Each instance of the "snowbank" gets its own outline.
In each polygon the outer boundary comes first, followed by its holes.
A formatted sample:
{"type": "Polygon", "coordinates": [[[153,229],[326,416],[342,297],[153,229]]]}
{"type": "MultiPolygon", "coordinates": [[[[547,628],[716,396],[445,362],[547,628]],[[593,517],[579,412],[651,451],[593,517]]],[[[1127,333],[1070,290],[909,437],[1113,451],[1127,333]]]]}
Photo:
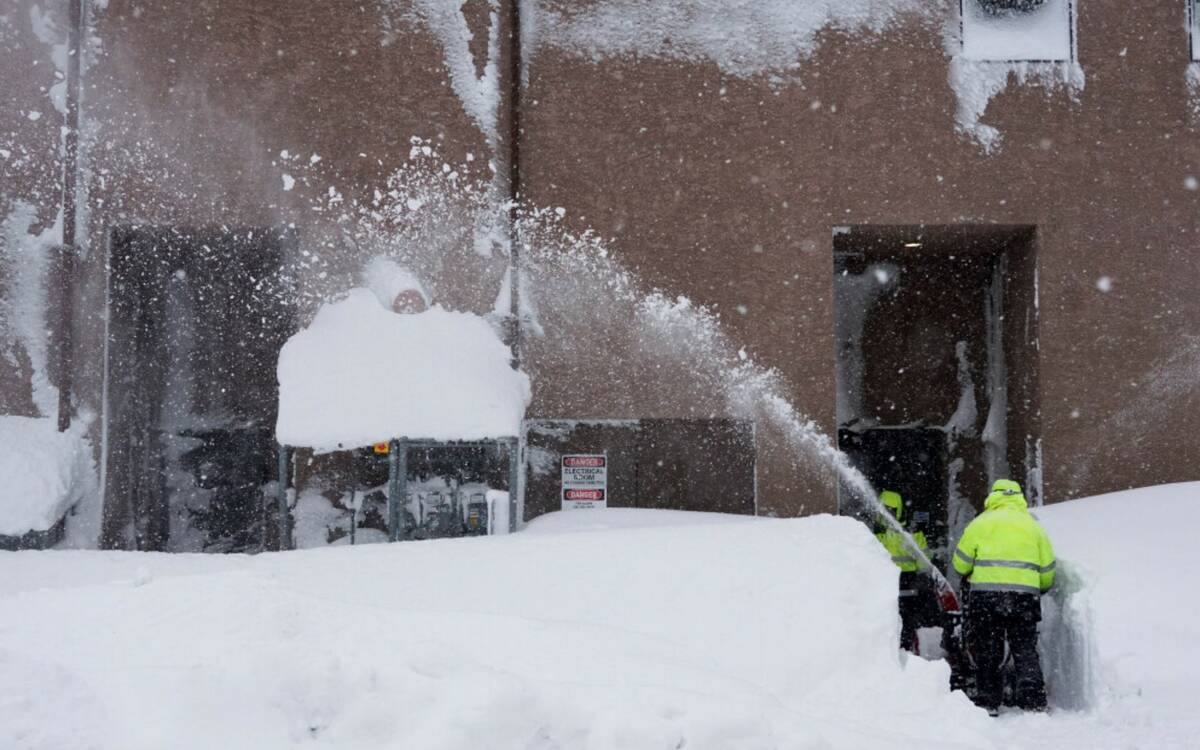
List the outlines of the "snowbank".
{"type": "Polygon", "coordinates": [[[0,631],[0,747],[259,748],[308,744],[321,747],[502,748],[858,748],[892,746],[896,738],[939,737],[926,747],[987,747],[988,719],[961,695],[947,692],[945,666],[903,658],[896,648],[895,569],[866,529],[848,519],[820,518],[533,535],[301,551],[252,557],[54,552],[0,555],[0,608],[16,613],[0,631]]]}
{"type": "MultiPolygon", "coordinates": [[[[894,747],[993,749],[1195,748],[1200,733],[1191,686],[1199,667],[1195,602],[1189,598],[1200,566],[1190,542],[1200,521],[1200,482],[1139,490],[1038,509],[1059,552],[1066,626],[1080,639],[1094,696],[1084,710],[988,718],[961,695],[948,693],[946,666],[907,658],[897,650],[896,571],[868,530],[847,519],[820,517],[784,521],[647,511],[551,514],[520,534],[479,539],[331,548],[251,557],[80,552],[0,553],[0,748],[253,748],[286,746],[464,748],[847,748],[894,747]]],[[[1043,645],[1062,645],[1051,631],[1043,645]]]]}
{"type": "Polygon", "coordinates": [[[343,299],[323,306],[309,327],[293,336],[282,348],[279,361],[280,406],[276,432],[280,443],[326,450],[367,445],[396,437],[444,440],[471,440],[516,436],[531,395],[528,377],[510,367],[510,352],[484,318],[468,313],[447,311],[437,306],[416,315],[399,315],[384,308],[371,291],[357,287],[343,299]]]}
{"type": "Polygon", "coordinates": [[[1200,571],[1195,545],[1196,529],[1200,528],[1200,482],[1151,487],[1058,504],[1036,510],[1053,541],[1068,587],[1076,589],[1071,606],[1077,632],[1088,641],[1078,655],[1092,662],[1074,666],[1091,685],[1083,685],[1097,712],[1112,721],[1141,724],[1161,730],[1142,746],[1195,748],[1200,740],[1200,718],[1196,714],[1195,675],[1200,673],[1200,607],[1193,594],[1200,571]]]}
{"type": "Polygon", "coordinates": [[[59,433],[52,419],[9,416],[0,416],[0,535],[21,536],[31,531],[46,531],[59,522],[73,505],[94,491],[96,482],[91,450],[85,438],[73,432],[59,433]]]}

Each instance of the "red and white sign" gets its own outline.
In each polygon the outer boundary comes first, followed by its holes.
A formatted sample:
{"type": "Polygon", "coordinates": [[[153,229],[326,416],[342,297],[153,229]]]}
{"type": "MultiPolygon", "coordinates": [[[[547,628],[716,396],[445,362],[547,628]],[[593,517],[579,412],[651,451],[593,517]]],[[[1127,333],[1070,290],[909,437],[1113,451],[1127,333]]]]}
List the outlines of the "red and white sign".
{"type": "Polygon", "coordinates": [[[607,508],[607,457],[603,455],[563,455],[562,460],[562,510],[607,508]]]}

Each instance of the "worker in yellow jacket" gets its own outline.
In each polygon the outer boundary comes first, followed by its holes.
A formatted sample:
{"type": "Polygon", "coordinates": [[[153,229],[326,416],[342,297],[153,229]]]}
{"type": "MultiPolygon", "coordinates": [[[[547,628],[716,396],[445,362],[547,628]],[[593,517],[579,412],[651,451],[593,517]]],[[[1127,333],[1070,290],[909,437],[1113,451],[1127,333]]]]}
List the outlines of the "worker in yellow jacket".
{"type": "Polygon", "coordinates": [[[1016,701],[1020,708],[1042,712],[1046,707],[1046,692],[1037,647],[1037,625],[1041,618],[1040,596],[1053,586],[1055,575],[1055,558],[1050,541],[1044,529],[1030,513],[1020,485],[1012,480],[997,480],[986,500],[983,512],[967,526],[953,556],[953,567],[969,582],[969,596],[966,612],[967,644],[975,659],[978,703],[994,715],[999,711],[1003,689],[1001,668],[1006,640],[1012,654],[1016,671],[1016,701]]]}
{"type": "MultiPolygon", "coordinates": [[[[918,578],[919,563],[905,542],[902,535],[880,518],[875,527],[876,536],[885,548],[900,571],[899,594],[899,611],[901,619],[900,646],[914,653],[918,653],[917,629],[922,608],[919,597],[918,578]]],[[[880,501],[889,512],[901,525],[905,524],[904,504],[901,494],[887,489],[880,494],[880,501]]],[[[927,542],[923,532],[918,531],[911,534],[921,551],[927,549],[927,542]]]]}

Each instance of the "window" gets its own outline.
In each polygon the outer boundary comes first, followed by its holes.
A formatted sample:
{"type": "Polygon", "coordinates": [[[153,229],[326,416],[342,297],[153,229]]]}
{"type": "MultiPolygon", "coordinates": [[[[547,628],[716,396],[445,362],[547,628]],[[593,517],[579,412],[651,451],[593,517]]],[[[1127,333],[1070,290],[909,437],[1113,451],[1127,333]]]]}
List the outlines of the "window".
{"type": "Polygon", "coordinates": [[[1189,38],[1190,54],[1192,62],[1200,62],[1200,0],[1188,0],[1187,5],[1189,38]]]}
{"type": "MultiPolygon", "coordinates": [[[[1075,0],[960,0],[963,56],[967,60],[1006,62],[1072,62],[1076,59],[1075,0]]],[[[1188,0],[1194,4],[1199,0],[1188,0]]]]}

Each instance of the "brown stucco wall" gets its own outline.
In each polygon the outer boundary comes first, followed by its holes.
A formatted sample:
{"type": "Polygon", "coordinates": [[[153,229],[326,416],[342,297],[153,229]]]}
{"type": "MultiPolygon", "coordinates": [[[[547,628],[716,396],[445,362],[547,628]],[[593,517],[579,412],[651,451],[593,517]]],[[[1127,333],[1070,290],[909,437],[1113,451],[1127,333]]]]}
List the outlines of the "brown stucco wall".
{"type": "Polygon", "coordinates": [[[49,93],[57,81],[52,49],[35,35],[31,12],[35,6],[48,14],[48,27],[65,20],[55,3],[36,3],[29,0],[11,0],[0,11],[0,151],[0,215],[0,414],[36,415],[37,409],[32,400],[28,352],[16,329],[12,308],[15,264],[28,261],[7,240],[2,223],[19,205],[32,212],[33,220],[26,233],[10,226],[15,238],[28,233],[39,234],[54,224],[60,204],[60,165],[58,154],[61,116],[55,108],[49,93]]]}
{"type": "MultiPolygon", "coordinates": [[[[1200,333],[1196,232],[1200,193],[1183,188],[1185,176],[1200,173],[1200,151],[1184,78],[1188,49],[1180,1],[1089,0],[1080,7],[1079,58],[1088,80],[1078,98],[1019,85],[994,98],[983,120],[1004,132],[1003,148],[989,157],[955,129],[955,97],[949,86],[940,3],[873,36],[824,31],[813,55],[782,81],[730,76],[711,63],[640,59],[585,59],[551,47],[526,46],[530,80],[522,99],[521,191],[531,206],[563,206],[568,229],[594,229],[644,284],[715,307],[734,344],[781,373],[796,404],[830,433],[835,426],[832,229],[842,225],[999,224],[1036,226],[1040,321],[1040,398],[1048,499],[1197,477],[1200,402],[1178,349],[1200,333]],[[1095,288],[1101,275],[1114,279],[1110,294],[1095,288]]],[[[347,239],[322,197],[333,186],[349,202],[368,198],[407,157],[411,135],[431,140],[449,165],[496,160],[500,196],[509,148],[504,104],[494,144],[470,118],[456,92],[439,38],[411,14],[409,0],[290,2],[112,0],[92,18],[84,96],[88,244],[77,282],[77,386],[80,405],[99,410],[103,367],[104,245],[110,227],[124,224],[253,226],[295,224],[297,247],[318,257],[297,279],[308,305],[347,283],[369,249],[347,239]],[[293,192],[280,187],[285,170],[298,178],[293,192]],[[300,164],[279,161],[284,149],[300,156],[300,164]]],[[[27,167],[1,165],[0,216],[17,200],[34,200],[43,221],[52,221],[57,205],[57,123],[42,91],[54,79],[47,52],[28,32],[28,0],[7,14],[18,22],[17,42],[0,48],[0,130],[37,154],[27,167]],[[32,97],[47,115],[37,124],[21,117],[32,97]]],[[[706,403],[689,402],[688,383],[639,388],[663,374],[620,363],[566,383],[555,360],[529,363],[539,379],[534,417],[709,417],[706,403]]],[[[785,447],[765,445],[758,465],[762,509],[784,514],[830,508],[829,475],[814,465],[797,465],[785,447]]],[[[463,252],[455,282],[439,290],[452,306],[487,309],[504,261],[463,252]]],[[[28,383],[18,358],[0,364],[0,402],[5,410],[28,410],[28,383]]],[[[487,30],[488,5],[474,0],[462,9],[474,31],[487,30]]],[[[593,0],[543,0],[550,9],[587,8],[593,0]]],[[[507,60],[501,59],[499,88],[506,90],[507,60]]],[[[598,347],[619,333],[597,334],[598,347]]]]}
{"type": "MultiPolygon", "coordinates": [[[[460,164],[470,152],[483,164],[494,157],[489,141],[464,110],[451,85],[441,41],[415,16],[409,2],[262,3],[114,0],[91,20],[95,40],[86,75],[84,118],[89,217],[86,228],[90,248],[78,277],[78,393],[82,403],[99,405],[102,400],[106,243],[114,226],[203,227],[289,227],[296,239],[292,270],[301,299],[301,322],[327,294],[352,286],[364,259],[384,248],[365,245],[354,224],[355,202],[370,202],[376,190],[387,191],[387,177],[408,160],[413,136],[434,144],[447,163],[460,164]],[[284,190],[284,173],[295,178],[294,189],[284,190]]],[[[468,244],[459,257],[466,276],[496,281],[503,261],[478,257],[468,244]]],[[[433,290],[452,306],[479,306],[479,289],[464,285],[433,290]]],[[[486,36],[487,10],[471,7],[463,13],[486,36]]],[[[122,519],[109,519],[109,528],[118,527],[122,519]]]]}
{"type": "MultiPolygon", "coordinates": [[[[948,83],[941,17],[912,18],[874,38],[825,32],[813,56],[789,83],[731,77],[711,63],[644,59],[585,59],[545,47],[532,62],[522,149],[524,190],[533,203],[570,206],[569,219],[611,238],[615,253],[650,282],[719,308],[733,336],[762,362],[785,373],[797,404],[827,429],[833,428],[835,402],[831,288],[831,229],[841,225],[1001,223],[1037,226],[1041,316],[1040,377],[1047,499],[1199,477],[1200,447],[1191,437],[1200,425],[1196,388],[1184,389],[1175,404],[1142,421],[1123,411],[1138,403],[1147,417],[1157,401],[1146,385],[1187,336],[1200,331],[1200,295],[1194,294],[1199,193],[1184,188],[1184,178],[1200,169],[1200,148],[1183,77],[1189,57],[1182,2],[1088,0],[1079,15],[1079,57],[1088,79],[1077,100],[1033,86],[1013,87],[993,100],[984,119],[1004,132],[1003,149],[990,157],[955,130],[955,97],[948,83]],[[1114,280],[1110,294],[1096,290],[1101,275],[1114,280]]],[[[786,497],[790,487],[759,487],[786,497]]],[[[575,4],[563,1],[548,4],[562,11],[575,4]]]]}

